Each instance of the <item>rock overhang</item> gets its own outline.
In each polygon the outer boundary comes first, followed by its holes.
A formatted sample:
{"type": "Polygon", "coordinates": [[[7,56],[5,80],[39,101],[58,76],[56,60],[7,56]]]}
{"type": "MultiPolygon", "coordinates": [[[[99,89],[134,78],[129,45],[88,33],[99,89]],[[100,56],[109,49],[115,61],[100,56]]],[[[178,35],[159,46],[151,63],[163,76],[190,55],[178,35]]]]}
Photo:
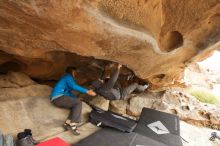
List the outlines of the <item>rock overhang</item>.
{"type": "MultiPolygon", "coordinates": [[[[0,61],[2,69],[8,66],[16,66],[16,71],[22,71],[35,78],[44,79],[54,78],[61,74],[67,66],[78,62],[71,53],[76,53],[83,57],[93,57],[97,59],[107,60],[121,63],[134,71],[137,76],[150,82],[153,90],[162,90],[172,86],[182,86],[182,78],[184,67],[193,60],[195,56],[205,58],[207,53],[201,54],[201,50],[212,47],[213,44],[219,42],[219,30],[220,26],[219,15],[219,4],[217,0],[199,1],[193,0],[180,2],[176,0],[172,1],[167,0],[129,1],[121,0],[117,2],[110,0],[80,1],[11,1],[2,0],[0,7],[0,44],[1,56],[0,61]],[[193,7],[196,3],[197,7],[193,7]]],[[[215,47],[215,49],[219,49],[220,47],[215,47]]]]}

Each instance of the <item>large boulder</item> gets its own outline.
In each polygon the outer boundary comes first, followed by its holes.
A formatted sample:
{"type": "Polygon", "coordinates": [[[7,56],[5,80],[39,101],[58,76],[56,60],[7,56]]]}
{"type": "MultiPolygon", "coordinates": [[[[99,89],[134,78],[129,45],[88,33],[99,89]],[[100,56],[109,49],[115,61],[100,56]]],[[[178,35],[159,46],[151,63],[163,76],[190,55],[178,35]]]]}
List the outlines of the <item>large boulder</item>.
{"type": "Polygon", "coordinates": [[[127,109],[127,113],[132,116],[136,116],[136,117],[140,116],[141,112],[143,107],[152,108],[153,108],[153,105],[160,100],[154,97],[156,96],[152,96],[151,94],[141,94],[136,96],[135,96],[131,98],[130,99],[129,104],[127,109]]]}
{"type": "Polygon", "coordinates": [[[172,90],[166,91],[166,93],[162,96],[162,100],[164,104],[168,107],[165,111],[175,114],[176,114],[183,120],[189,123],[191,123],[195,125],[197,125],[209,127],[216,129],[220,129],[220,107],[213,105],[209,104],[205,104],[200,102],[194,97],[179,90],[174,89],[172,90]]]}
{"type": "Polygon", "coordinates": [[[98,96],[94,98],[90,101],[90,104],[95,106],[103,110],[108,111],[109,107],[110,101],[106,99],[102,96],[98,96]]]}
{"type": "Polygon", "coordinates": [[[150,108],[169,113],[174,114],[179,116],[181,120],[191,123],[195,125],[204,126],[213,128],[218,129],[220,129],[220,107],[214,106],[216,105],[205,104],[200,102],[194,97],[190,95],[185,93],[183,90],[177,89],[171,89],[166,91],[163,95],[159,96],[157,95],[159,94],[143,94],[137,95],[137,96],[130,99],[129,104],[127,107],[127,114],[132,116],[136,116],[136,117],[140,116],[142,108],[145,107],[150,108]]]}
{"type": "MultiPolygon", "coordinates": [[[[55,106],[50,102],[49,97],[51,91],[51,87],[44,85],[37,84],[24,74],[20,73],[14,73],[16,72],[7,74],[0,77],[0,83],[9,83],[4,85],[8,86],[3,88],[4,84],[0,84],[1,88],[0,89],[0,108],[1,106],[0,115],[0,129],[5,133],[10,133],[15,136],[17,133],[22,131],[27,128],[32,129],[34,136],[39,139],[43,139],[50,136],[55,135],[59,133],[64,131],[62,126],[68,115],[70,111],[66,109],[62,109],[55,106]]],[[[88,116],[92,109],[89,105],[83,102],[82,107],[82,124],[88,121],[88,116]]]]}
{"type": "MultiPolygon", "coordinates": [[[[21,1],[15,0],[11,1],[5,0],[0,0],[0,66],[1,72],[6,72],[9,70],[21,71],[26,73],[33,77],[40,79],[53,79],[59,77],[68,65],[83,64],[84,56],[92,56],[98,59],[108,60],[121,63],[127,66],[135,72],[137,76],[152,83],[152,89],[156,89],[161,88],[165,89],[170,86],[181,86],[182,73],[186,63],[196,55],[204,57],[208,57],[200,52],[205,49],[219,41],[219,28],[220,24],[219,17],[220,5],[218,0],[193,0],[187,1],[171,0],[138,0],[118,0],[117,2],[113,0],[101,0],[85,1],[81,0],[75,1],[68,0],[54,1],[21,1]]],[[[216,47],[207,50],[219,49],[219,42],[216,47]]],[[[89,58],[88,61],[95,58],[89,58]]]]}
{"type": "Polygon", "coordinates": [[[22,73],[18,72],[10,72],[6,75],[1,75],[0,78],[0,101],[12,100],[29,97],[49,97],[50,93],[52,88],[46,85],[42,85],[38,84],[35,82],[28,76],[22,73]]]}
{"type": "Polygon", "coordinates": [[[17,88],[22,87],[30,85],[32,85],[36,84],[32,79],[31,81],[30,77],[20,72],[10,72],[6,75],[0,75],[0,88],[14,88],[12,87],[17,88]]]}
{"type": "Polygon", "coordinates": [[[122,115],[126,114],[127,110],[128,101],[126,100],[114,100],[110,102],[110,110],[121,115],[122,115]]]}
{"type": "Polygon", "coordinates": [[[51,87],[47,86],[48,85],[44,85],[34,84],[36,85],[25,86],[27,87],[15,88],[0,88],[0,93],[1,91],[0,97],[0,101],[12,100],[19,99],[27,97],[47,97],[49,100],[48,96],[49,97],[51,91],[51,87]]]}
{"type": "MultiPolygon", "coordinates": [[[[40,139],[57,134],[64,131],[62,127],[63,124],[68,116],[68,115],[70,111],[68,110],[59,108],[55,106],[51,103],[47,97],[26,97],[19,99],[16,100],[2,101],[0,103],[1,108],[0,113],[0,129],[6,133],[10,133],[14,135],[14,137],[17,133],[22,131],[27,128],[32,129],[34,136],[39,138],[40,139]]],[[[86,103],[83,103],[82,120],[83,124],[84,123],[88,121],[88,117],[91,110],[91,106],[90,108],[86,103]]]]}

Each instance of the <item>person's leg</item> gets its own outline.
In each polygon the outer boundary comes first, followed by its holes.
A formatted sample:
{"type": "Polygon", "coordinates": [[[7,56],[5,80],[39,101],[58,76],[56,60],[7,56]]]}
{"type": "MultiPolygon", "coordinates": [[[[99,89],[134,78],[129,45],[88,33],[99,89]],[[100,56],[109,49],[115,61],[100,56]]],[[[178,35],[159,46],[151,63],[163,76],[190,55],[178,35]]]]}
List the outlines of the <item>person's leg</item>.
{"type": "Polygon", "coordinates": [[[120,89],[111,89],[112,94],[114,95],[114,99],[108,99],[111,100],[120,100],[121,96],[120,91],[120,89]]]}
{"type": "Polygon", "coordinates": [[[106,84],[106,88],[110,89],[113,88],[118,78],[120,70],[118,69],[117,69],[111,74],[110,78],[106,84]]]}
{"type": "Polygon", "coordinates": [[[147,84],[145,85],[139,85],[137,86],[137,90],[140,92],[144,92],[148,87],[150,85],[147,84]]]}
{"type": "Polygon", "coordinates": [[[71,123],[79,123],[81,120],[82,106],[82,102],[81,101],[77,99],[75,102],[76,104],[73,106],[69,115],[69,119],[71,120],[71,123]]]}
{"type": "Polygon", "coordinates": [[[134,83],[126,87],[121,90],[121,99],[124,99],[136,89],[138,85],[137,83],[134,83]]]}
{"type": "Polygon", "coordinates": [[[121,95],[121,99],[124,99],[130,94],[137,89],[139,92],[143,92],[147,89],[148,85],[140,85],[136,83],[134,83],[132,84],[127,87],[123,89],[122,88],[121,95]]]}
{"type": "Polygon", "coordinates": [[[63,96],[61,97],[60,97],[52,101],[55,105],[62,108],[66,108],[71,109],[68,119],[69,119],[67,122],[68,124],[70,119],[71,123],[72,122],[76,123],[80,121],[80,117],[82,108],[82,104],[80,100],[79,99],[75,99],[67,96],[63,96]]]}
{"type": "Polygon", "coordinates": [[[77,125],[80,121],[81,114],[82,108],[82,104],[80,100],[78,99],[74,99],[70,97],[66,96],[63,96],[58,98],[53,101],[54,104],[59,107],[71,109],[70,113],[67,120],[66,121],[64,125],[65,128],[69,130],[72,130],[73,134],[78,135],[81,133],[78,130],[77,125]]]}
{"type": "MultiPolygon", "coordinates": [[[[80,133],[77,127],[78,123],[80,123],[81,119],[82,106],[82,102],[80,100],[76,100],[76,105],[71,108],[71,111],[69,115],[68,119],[70,119],[70,123],[67,124],[69,124],[71,129],[73,132],[73,134],[78,135],[80,135],[80,133]]],[[[68,127],[67,128],[68,130],[68,127]]]]}

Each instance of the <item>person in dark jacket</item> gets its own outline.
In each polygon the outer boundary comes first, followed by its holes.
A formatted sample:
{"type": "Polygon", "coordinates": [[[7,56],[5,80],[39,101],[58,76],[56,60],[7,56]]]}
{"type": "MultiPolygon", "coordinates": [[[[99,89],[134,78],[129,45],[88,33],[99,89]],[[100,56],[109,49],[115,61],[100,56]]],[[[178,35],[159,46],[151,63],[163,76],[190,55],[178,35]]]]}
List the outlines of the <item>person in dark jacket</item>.
{"type": "Polygon", "coordinates": [[[82,103],[72,92],[72,90],[85,94],[87,94],[91,96],[95,96],[96,94],[93,90],[89,90],[78,85],[75,80],[74,78],[76,75],[76,68],[70,67],[68,67],[66,71],[66,74],[62,76],[60,80],[58,81],[53,89],[51,94],[50,97],[51,102],[57,106],[63,108],[71,109],[69,116],[64,125],[65,128],[70,129],[74,132],[74,134],[78,135],[80,134],[78,130],[77,129],[77,125],[80,121],[81,114],[82,110],[82,103]]]}
{"type": "Polygon", "coordinates": [[[102,77],[92,83],[91,88],[98,94],[104,97],[109,100],[123,100],[127,98],[129,94],[130,94],[135,90],[137,90],[141,92],[146,91],[144,90],[148,88],[148,85],[139,85],[138,83],[134,83],[124,88],[119,87],[115,87],[115,85],[117,81],[119,75],[120,69],[123,66],[120,64],[118,64],[117,69],[113,72],[108,80],[109,81],[105,81],[102,77]]]}

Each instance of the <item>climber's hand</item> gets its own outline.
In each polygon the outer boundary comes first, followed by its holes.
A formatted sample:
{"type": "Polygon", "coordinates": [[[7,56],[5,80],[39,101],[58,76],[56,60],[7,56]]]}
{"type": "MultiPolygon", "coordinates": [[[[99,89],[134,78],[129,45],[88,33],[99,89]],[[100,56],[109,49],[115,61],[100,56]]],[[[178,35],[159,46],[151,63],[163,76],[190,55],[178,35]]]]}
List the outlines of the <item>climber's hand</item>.
{"type": "Polygon", "coordinates": [[[118,64],[117,68],[119,69],[123,66],[121,64],[118,64]]]}
{"type": "Polygon", "coordinates": [[[88,95],[92,96],[96,96],[96,93],[92,90],[88,90],[87,93],[88,95]]]}

